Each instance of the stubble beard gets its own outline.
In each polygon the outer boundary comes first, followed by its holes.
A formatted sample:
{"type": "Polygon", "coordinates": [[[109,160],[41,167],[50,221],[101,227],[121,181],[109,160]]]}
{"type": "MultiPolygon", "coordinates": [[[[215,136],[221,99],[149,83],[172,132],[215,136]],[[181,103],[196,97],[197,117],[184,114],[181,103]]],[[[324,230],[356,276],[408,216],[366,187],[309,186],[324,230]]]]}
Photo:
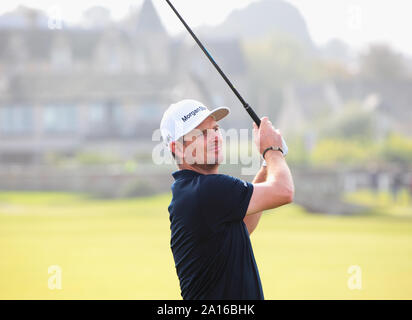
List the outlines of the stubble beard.
{"type": "Polygon", "coordinates": [[[218,168],[220,164],[223,160],[222,156],[219,151],[219,154],[213,157],[213,159],[208,159],[207,158],[206,163],[196,163],[192,165],[193,167],[201,169],[208,172],[213,171],[214,171],[218,168]]]}

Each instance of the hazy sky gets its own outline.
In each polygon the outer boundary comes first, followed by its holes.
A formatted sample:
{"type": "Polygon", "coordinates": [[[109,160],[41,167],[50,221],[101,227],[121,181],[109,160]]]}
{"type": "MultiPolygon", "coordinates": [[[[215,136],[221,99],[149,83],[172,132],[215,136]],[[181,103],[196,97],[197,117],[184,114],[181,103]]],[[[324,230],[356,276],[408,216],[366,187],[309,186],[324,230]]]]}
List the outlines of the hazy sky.
{"type": "MultiPolygon", "coordinates": [[[[409,32],[412,28],[412,2],[404,0],[379,1],[375,0],[285,0],[296,6],[306,20],[310,34],[315,43],[322,44],[334,37],[338,37],[357,49],[362,49],[370,42],[387,42],[397,49],[412,55],[412,37],[409,32]]],[[[126,15],[131,7],[139,7],[144,0],[91,0],[73,1],[51,0],[0,0],[0,13],[12,10],[19,4],[39,8],[47,12],[56,12],[56,9],[60,11],[63,19],[69,22],[75,22],[80,21],[83,11],[87,8],[94,5],[101,5],[110,9],[113,18],[118,19],[126,15]]],[[[203,24],[213,25],[222,22],[232,9],[244,7],[255,0],[172,0],[172,2],[191,27],[203,24]]],[[[176,34],[184,29],[164,0],[152,0],[158,11],[165,26],[171,34],[176,34]]]]}

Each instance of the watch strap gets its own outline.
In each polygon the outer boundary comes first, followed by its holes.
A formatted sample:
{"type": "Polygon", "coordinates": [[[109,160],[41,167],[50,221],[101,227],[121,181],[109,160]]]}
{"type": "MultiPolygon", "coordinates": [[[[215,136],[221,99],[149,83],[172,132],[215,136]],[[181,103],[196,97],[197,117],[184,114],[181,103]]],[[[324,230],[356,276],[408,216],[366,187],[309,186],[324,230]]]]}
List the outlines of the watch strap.
{"type": "Polygon", "coordinates": [[[269,146],[271,147],[266,148],[263,153],[262,155],[264,160],[265,158],[265,156],[266,152],[270,150],[279,151],[283,154],[282,155],[284,154],[283,150],[279,147],[269,146]]]}

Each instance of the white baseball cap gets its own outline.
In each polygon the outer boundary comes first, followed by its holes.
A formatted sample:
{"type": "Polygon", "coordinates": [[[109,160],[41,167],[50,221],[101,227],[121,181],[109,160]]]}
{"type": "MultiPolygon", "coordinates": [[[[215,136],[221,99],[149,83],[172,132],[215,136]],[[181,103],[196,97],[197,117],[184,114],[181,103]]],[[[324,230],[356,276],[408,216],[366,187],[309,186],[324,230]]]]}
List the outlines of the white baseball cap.
{"type": "Polygon", "coordinates": [[[168,109],[164,113],[160,125],[161,135],[166,146],[169,146],[170,142],[177,140],[193,130],[209,116],[213,116],[217,122],[230,113],[230,109],[226,107],[218,107],[211,111],[203,104],[198,101],[190,99],[186,99],[170,105],[168,109]]]}

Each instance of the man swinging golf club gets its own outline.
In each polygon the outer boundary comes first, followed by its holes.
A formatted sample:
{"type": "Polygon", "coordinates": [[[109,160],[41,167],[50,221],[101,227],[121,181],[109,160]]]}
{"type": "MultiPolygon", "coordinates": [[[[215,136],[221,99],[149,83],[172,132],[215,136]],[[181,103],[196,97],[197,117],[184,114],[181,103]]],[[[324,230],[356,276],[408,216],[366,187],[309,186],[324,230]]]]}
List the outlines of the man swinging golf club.
{"type": "Polygon", "coordinates": [[[176,161],[179,169],[172,173],[175,180],[172,186],[172,199],[168,208],[171,226],[171,247],[183,299],[195,300],[202,299],[238,299],[259,300],[264,299],[262,287],[249,236],[258,224],[262,211],[278,207],[291,202],[294,194],[294,187],[290,171],[283,155],[281,134],[272,125],[267,117],[260,118],[260,126],[253,124],[254,140],[259,152],[263,155],[267,165],[261,168],[251,183],[223,174],[218,174],[218,168],[222,160],[222,138],[217,121],[229,114],[230,110],[224,106],[211,111],[203,104],[195,100],[183,100],[170,106],[163,115],[160,127],[163,139],[176,161]]]}

